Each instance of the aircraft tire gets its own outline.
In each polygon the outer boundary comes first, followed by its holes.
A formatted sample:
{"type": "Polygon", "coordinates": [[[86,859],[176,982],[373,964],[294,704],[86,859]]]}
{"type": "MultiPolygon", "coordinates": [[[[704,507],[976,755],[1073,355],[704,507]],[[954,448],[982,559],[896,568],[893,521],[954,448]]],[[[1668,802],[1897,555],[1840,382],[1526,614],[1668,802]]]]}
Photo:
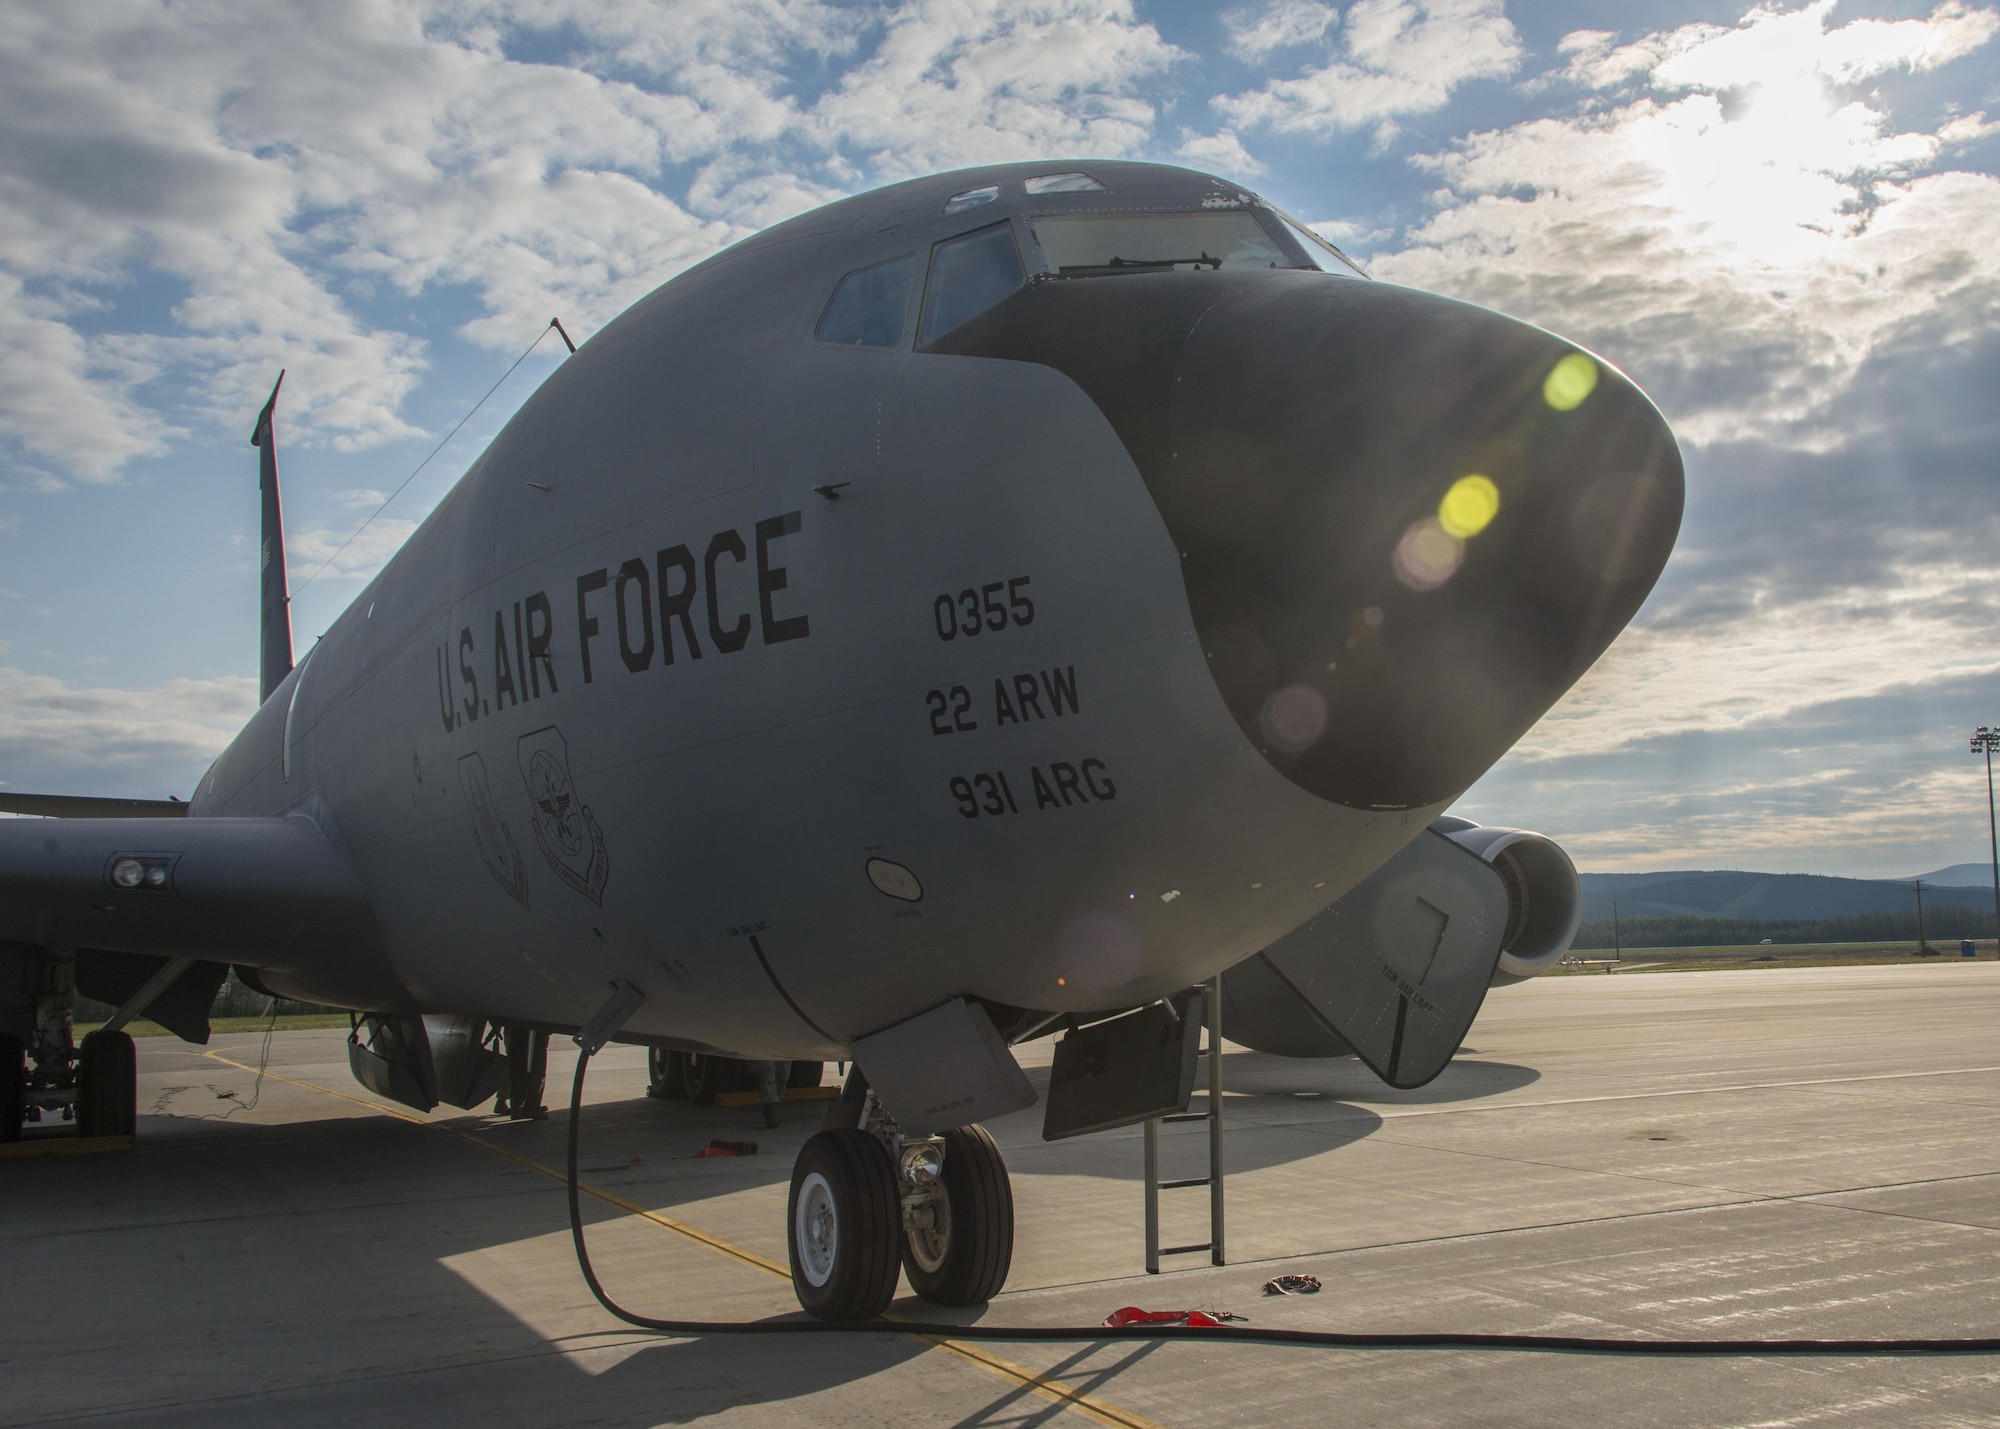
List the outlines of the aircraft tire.
{"type": "Polygon", "coordinates": [[[894,1171],[887,1151],[875,1137],[851,1127],[818,1132],[802,1146],[792,1174],[787,1210],[787,1237],[792,1279],[800,1305],[815,1318],[833,1321],[867,1319],[880,1315],[894,1297],[900,1270],[901,1213],[894,1171]]]}
{"type": "Polygon", "coordinates": [[[676,1050],[648,1048],[648,1097],[673,1100],[688,1100],[687,1054],[676,1050]]]}
{"type": "Polygon", "coordinates": [[[20,1038],[11,1034],[0,1034],[0,1143],[15,1142],[21,1137],[26,1111],[25,1093],[26,1073],[23,1047],[20,1038]]]}
{"type": "Polygon", "coordinates": [[[136,1130],[136,1058],[132,1037],[121,1031],[108,1033],[101,1030],[87,1034],[81,1044],[78,1063],[77,1116],[79,1134],[84,1137],[131,1136],[136,1130]]]}
{"type": "Polygon", "coordinates": [[[916,1294],[937,1305],[959,1307],[985,1303],[1001,1290],[1010,1271],[1014,1237],[1014,1212],[1009,1175],[998,1147],[983,1126],[973,1125],[946,1131],[940,1212],[943,1235],[906,1228],[900,1238],[903,1268],[916,1294]]]}
{"type": "Polygon", "coordinates": [[[711,1054],[687,1053],[683,1057],[683,1082],[686,1099],[700,1105],[713,1105],[720,1091],[731,1089],[724,1084],[731,1060],[711,1054]]]}

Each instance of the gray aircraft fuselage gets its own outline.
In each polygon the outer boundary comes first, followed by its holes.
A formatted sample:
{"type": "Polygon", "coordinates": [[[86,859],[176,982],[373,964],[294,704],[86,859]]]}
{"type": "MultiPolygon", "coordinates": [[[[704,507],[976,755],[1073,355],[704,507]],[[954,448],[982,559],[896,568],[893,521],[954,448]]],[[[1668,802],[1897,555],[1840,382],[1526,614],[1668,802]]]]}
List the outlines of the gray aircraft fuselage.
{"type": "Polygon", "coordinates": [[[769,229],[675,278],[607,326],[553,373],[200,781],[190,816],[308,814],[354,867],[382,934],[338,965],[269,973],[273,989],[358,1006],[576,1026],[623,980],[647,994],[625,1031],[740,1055],[818,1058],[960,994],[1046,1012],[1128,1006],[1191,986],[1277,941],[1393,856],[1500,756],[1597,657],[1651,589],[1679,523],[1682,472],[1671,434],[1642,393],[1607,365],[1580,404],[1552,402],[1549,374],[1576,349],[1539,329],[1438,296],[1326,271],[1272,211],[1218,179],[1154,165],[1050,162],[939,175],[852,198],[769,229]],[[1250,213],[1287,262],[1051,274],[1048,219],[1068,214],[1250,213]],[[975,231],[1014,246],[1027,280],[941,333],[924,327],[933,246],[975,231]],[[907,256],[915,276],[894,347],[816,337],[842,276],[907,256]],[[1455,546],[1413,535],[1468,473],[1491,479],[1499,514],[1455,546]],[[1024,179],[1085,170],[1103,189],[1028,195],[1024,179]],[[990,185],[997,197],[948,214],[951,196],[990,185]]]}

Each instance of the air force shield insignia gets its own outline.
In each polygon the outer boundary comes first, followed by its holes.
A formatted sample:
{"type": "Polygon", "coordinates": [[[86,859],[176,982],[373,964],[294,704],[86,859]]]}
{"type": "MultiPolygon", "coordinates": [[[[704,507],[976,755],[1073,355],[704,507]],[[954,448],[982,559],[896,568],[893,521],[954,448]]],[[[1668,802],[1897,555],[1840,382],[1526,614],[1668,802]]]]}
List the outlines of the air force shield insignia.
{"type": "Polygon", "coordinates": [[[600,904],[608,875],[608,856],[602,832],[590,809],[579,800],[570,769],[566,740],[554,725],[521,736],[516,753],[529,796],[536,842],[556,875],[574,890],[600,904]]]}
{"type": "Polygon", "coordinates": [[[474,838],[483,862],[498,884],[525,909],[530,906],[527,870],[511,830],[500,818],[495,806],[483,757],[476,751],[459,758],[458,769],[462,792],[473,821],[474,838]]]}

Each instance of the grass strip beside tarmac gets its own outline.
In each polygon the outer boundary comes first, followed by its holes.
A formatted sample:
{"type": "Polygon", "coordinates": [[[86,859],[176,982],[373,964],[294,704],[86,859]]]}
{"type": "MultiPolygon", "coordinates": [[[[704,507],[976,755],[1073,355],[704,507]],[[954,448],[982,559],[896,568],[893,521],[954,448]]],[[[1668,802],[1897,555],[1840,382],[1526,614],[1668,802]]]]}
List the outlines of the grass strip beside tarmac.
{"type": "Polygon", "coordinates": [[[1992,939],[1975,941],[1975,959],[1962,957],[1958,940],[1930,940],[1928,953],[1920,954],[1916,942],[1816,944],[1760,944],[1719,947],[1625,947],[1619,957],[1610,949],[1572,950],[1548,976],[1600,975],[1606,973],[1711,971],[1738,969],[1899,965],[1957,965],[1974,961],[1991,962],[1997,960],[1992,939]]]}
{"type": "MultiPolygon", "coordinates": [[[[346,1028],[350,1025],[347,1013],[281,1014],[275,1021],[275,1030],[282,1031],[346,1028]]],[[[215,1018],[211,1023],[212,1033],[261,1032],[273,1022],[268,1016],[215,1018]]],[[[135,1038],[175,1035],[156,1024],[143,1019],[136,1019],[124,1029],[135,1038]]],[[[79,1039],[102,1024],[93,1022],[75,1024],[72,1034],[79,1039]]]]}

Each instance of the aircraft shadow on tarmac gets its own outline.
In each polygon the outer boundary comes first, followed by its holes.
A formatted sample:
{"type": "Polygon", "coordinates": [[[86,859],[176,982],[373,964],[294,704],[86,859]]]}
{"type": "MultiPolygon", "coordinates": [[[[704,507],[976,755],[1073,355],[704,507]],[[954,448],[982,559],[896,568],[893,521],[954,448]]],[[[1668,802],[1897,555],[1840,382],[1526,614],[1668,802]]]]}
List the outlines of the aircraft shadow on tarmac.
{"type": "MultiPolygon", "coordinates": [[[[1238,1173],[1284,1164],[1372,1135],[1383,1118],[1368,1105],[1438,1106],[1483,1100],[1533,1084],[1540,1076],[1533,1068],[1461,1057],[1422,1089],[1390,1089],[1356,1059],[1290,1059],[1241,1050],[1224,1054],[1224,1087],[1225,1112],[1228,1169],[1238,1173]]],[[[812,1104],[789,1104],[779,1131],[757,1130],[754,1109],[702,1107],[638,1098],[586,1108],[581,1163],[584,1176],[617,1190],[640,1186],[662,1206],[680,1205],[737,1190],[787,1182],[796,1148],[819,1125],[820,1109],[812,1104]],[[758,1141],[761,1154],[740,1158],[692,1159],[710,1138],[758,1141]],[[626,1166],[607,1150],[644,1140],[659,1146],[640,1166],[626,1166]]],[[[1039,1104],[988,1124],[1010,1165],[1023,1173],[1137,1180],[1142,1176],[1138,1126],[1049,1144],[1040,1138],[1042,1108],[1039,1104]],[[1132,1143],[1132,1155],[1112,1147],[1113,1141],[1132,1143]]],[[[1195,1140],[1204,1133],[1199,1124],[1181,1124],[1165,1131],[1163,1145],[1195,1140]]],[[[1045,1094],[1049,1070],[1038,1066],[1027,1073],[1038,1094],[1045,1094]]],[[[1206,1100],[1198,1094],[1192,1104],[1198,1110],[1206,1100]]]]}
{"type": "MultiPolygon", "coordinates": [[[[550,1338],[450,1266],[470,1252],[528,1245],[564,1227],[559,1185],[495,1158],[482,1176],[479,1156],[455,1137],[375,1116],[335,1117],[281,1126],[149,1115],[139,1129],[156,1153],[133,1158],[53,1158],[35,1163],[15,1208],[23,1222],[79,1210],[114,1234],[90,1238],[117,1266],[76,1265],[73,1238],[27,1239],[90,1283],[122,1285],[116,1298],[74,1294],[35,1333],[57,1343],[148,1343],[165,1364],[214,1349],[200,1337],[225,1329],[240,1376],[215,1367],[177,1383],[113,1374],[81,1398],[44,1389],[16,1423],[69,1419],[80,1410],[121,1411],[121,1421],[160,1426],[279,1423],[309,1429],[380,1417],[383,1373],[393,1374],[399,1416],[459,1423],[489,1416],[506,1423],[683,1424],[758,1404],[795,1400],[867,1379],[930,1352],[930,1346],[902,1335],[711,1336],[620,1347],[621,1326],[550,1338]],[[139,1324],[146,1307],[188,1301],[187,1268],[198,1263],[229,1282],[229,1295],[192,1306],[184,1322],[139,1324]],[[142,1205],[170,1253],[133,1253],[131,1207],[142,1205]],[[569,1358],[597,1346],[623,1359],[569,1358]]],[[[591,1107],[598,1156],[649,1149],[661,1125],[740,1133],[741,1111],[633,1101],[591,1107]]],[[[719,1311],[700,1287],[675,1285],[666,1254],[649,1269],[615,1261],[603,1265],[612,1293],[642,1313],[707,1317],[719,1311]]],[[[951,1410],[932,1402],[936,1422],[967,1426],[1035,1422],[1050,1405],[967,1366],[944,1380],[969,1390],[951,1410]]],[[[623,1193],[656,1206],[666,1185],[708,1196],[787,1175],[792,1156],[778,1144],[771,1155],[674,1165],[704,1174],[618,1185],[623,1193]]],[[[1105,1392],[1122,1370],[1155,1350],[1148,1344],[1104,1356],[1098,1346],[1066,1351],[1054,1374],[1085,1391],[1105,1392]]],[[[561,1111],[544,1123],[484,1126],[518,1134],[513,1149],[547,1164],[565,1129],[561,1111]]],[[[586,1221],[597,1231],[625,1213],[587,1200],[586,1221]]],[[[935,1322],[940,1312],[904,1297],[893,1309],[935,1322]]],[[[810,1133],[804,1116],[781,1131],[785,1144],[810,1133]]],[[[789,1301],[789,1291],[771,1280],[770,1311],[789,1301]]]]}
{"type": "MultiPolygon", "coordinates": [[[[245,1385],[146,1391],[132,1408],[145,1423],[273,1422],[344,1425],[379,1406],[377,1373],[363,1371],[387,1350],[373,1341],[383,1291],[439,1334],[436,1346],[413,1346],[397,1376],[401,1405],[462,1419],[485,1408],[513,1422],[556,1422],[587,1405],[592,1422],[611,1425],[691,1422],[733,1407],[796,1399],[862,1380],[927,1352],[903,1336],[721,1337],[643,1345],[601,1370],[552,1351],[580,1346],[549,1339],[448,1264],[471,1250],[530,1244],[564,1228],[560,1186],[548,1177],[475,1152],[460,1137],[369,1114],[271,1126],[188,1116],[217,1099],[207,1087],[190,1088],[141,1121],[140,1141],[156,1153],[131,1159],[64,1158],[35,1163],[47,1214],[75,1218],[79,1192],[108,1223],[143,1205],[175,1247],[155,1286],[130,1298],[131,1307],[179,1299],[186,1264],[228,1265],[233,1297],[277,1312],[263,1325],[230,1325],[248,1361],[280,1362],[301,1343],[353,1347],[354,1356],[315,1354],[321,1371],[245,1385]],[[239,1217],[246,1193],[271,1205],[271,1215],[239,1217]],[[301,1237],[300,1215],[329,1232],[301,1237]]],[[[785,1183],[796,1149],[820,1122],[820,1106],[790,1103],[776,1132],[754,1127],[755,1109],[703,1107],[631,1097],[587,1107],[581,1161],[588,1182],[661,1210],[785,1183]],[[694,1152],[713,1138],[758,1140],[757,1156],[695,1160],[694,1152]]],[[[1424,1089],[1394,1093],[1354,1060],[1300,1061],[1232,1051],[1223,1064],[1229,1098],[1228,1161],[1233,1174],[1325,1153],[1375,1132],[1382,1118],[1369,1106],[1470,1104],[1535,1082],[1534,1070],[1465,1056],[1424,1089]]],[[[1137,1128],[1061,1143],[1041,1143],[1038,1107],[995,1126],[1015,1169],[1027,1175],[1090,1175],[1127,1184],[1140,1176],[1137,1128]]],[[[559,1169],[567,1114],[559,1107],[542,1123],[452,1117],[444,1128],[559,1169]]],[[[643,1313],[700,1317],[718,1312],[694,1286],[684,1295],[662,1266],[607,1265],[612,1293],[643,1313]]],[[[1046,1406],[970,1370],[974,1409],[957,1424],[1016,1422],[1046,1406]]],[[[85,1296],[69,1307],[78,1322],[42,1332],[92,1339],[121,1311],[85,1296]]],[[[1066,1360],[1056,1374],[1090,1391],[1113,1392],[1122,1354],[1104,1372],[1079,1370],[1066,1360]]],[[[121,1284],[150,1261],[121,1237],[111,1237],[121,1284]]],[[[786,1313],[789,1296],[774,1282],[743,1313],[786,1313]]],[[[587,1200],[589,1224],[599,1229],[625,1213],[587,1200]]],[[[1188,1124],[1169,1135],[1198,1145],[1201,1127],[1188,1124]]],[[[899,1307],[931,1320],[936,1311],[908,1301],[899,1307]]],[[[42,1404],[59,1418],[82,1406],[42,1404]]]]}
{"type": "MultiPolygon", "coordinates": [[[[1541,1075],[1534,1069],[1506,1063],[1458,1059],[1425,1087],[1409,1090],[1391,1089],[1356,1059],[1294,1059],[1243,1051],[1225,1053],[1223,1071],[1225,1095],[1225,1165],[1235,1175],[1301,1160],[1362,1139],[1381,1129],[1383,1117],[1370,1106],[1428,1106],[1477,1101],[1533,1084],[1541,1075]]],[[[1143,1178],[1138,1126],[1100,1134],[1073,1142],[1042,1143],[1039,1138],[1040,1108],[1003,1119],[994,1129],[1012,1167],[1033,1174],[1090,1176],[1110,1180],[1137,1181],[1143,1178]],[[1131,1154],[1082,1149],[1113,1137],[1132,1144],[1131,1154]]],[[[1185,1123],[1161,1129],[1161,1155],[1180,1168],[1205,1135],[1205,1123],[1185,1123]]],[[[1046,1091],[1047,1070],[1038,1068],[1029,1073],[1039,1092],[1046,1091]]],[[[1206,1098],[1196,1095],[1191,1108],[1201,1110],[1206,1098]]]]}
{"type": "Polygon", "coordinates": [[[1262,1096],[1314,1095],[1386,1105],[1432,1105],[1475,1100],[1516,1090],[1538,1081],[1541,1073],[1530,1067],[1477,1059],[1477,1052],[1462,1052],[1432,1081],[1419,1089],[1399,1090],[1386,1085],[1355,1058],[1297,1059],[1245,1051],[1224,1053],[1223,1078],[1225,1091],[1262,1096]]]}

